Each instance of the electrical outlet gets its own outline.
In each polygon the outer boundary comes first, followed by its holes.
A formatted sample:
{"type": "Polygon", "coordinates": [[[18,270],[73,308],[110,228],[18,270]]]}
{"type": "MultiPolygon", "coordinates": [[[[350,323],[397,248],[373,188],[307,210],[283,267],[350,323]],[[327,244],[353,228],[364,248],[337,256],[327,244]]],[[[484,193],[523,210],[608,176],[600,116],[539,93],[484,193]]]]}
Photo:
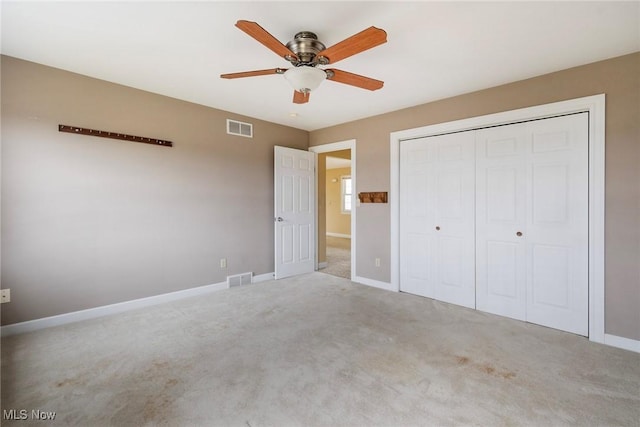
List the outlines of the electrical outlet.
{"type": "Polygon", "coordinates": [[[227,259],[225,258],[221,258],[220,261],[220,268],[224,269],[225,268],[227,267],[227,259]]]}
{"type": "Polygon", "coordinates": [[[6,303],[11,301],[11,298],[10,289],[3,289],[1,290],[0,291],[0,303],[6,303]]]}
{"type": "Polygon", "coordinates": [[[380,258],[375,258],[375,265],[376,267],[380,267],[380,258]]]}

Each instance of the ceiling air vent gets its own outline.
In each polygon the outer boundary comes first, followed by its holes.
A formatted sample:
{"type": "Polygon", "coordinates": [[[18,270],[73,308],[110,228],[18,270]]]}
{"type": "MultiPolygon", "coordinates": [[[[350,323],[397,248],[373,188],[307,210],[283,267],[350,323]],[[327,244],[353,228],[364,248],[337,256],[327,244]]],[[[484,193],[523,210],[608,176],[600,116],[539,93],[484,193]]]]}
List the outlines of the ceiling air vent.
{"type": "Polygon", "coordinates": [[[227,132],[228,134],[240,136],[252,138],[253,136],[253,129],[252,124],[248,123],[241,122],[229,119],[227,119],[227,132]]]}

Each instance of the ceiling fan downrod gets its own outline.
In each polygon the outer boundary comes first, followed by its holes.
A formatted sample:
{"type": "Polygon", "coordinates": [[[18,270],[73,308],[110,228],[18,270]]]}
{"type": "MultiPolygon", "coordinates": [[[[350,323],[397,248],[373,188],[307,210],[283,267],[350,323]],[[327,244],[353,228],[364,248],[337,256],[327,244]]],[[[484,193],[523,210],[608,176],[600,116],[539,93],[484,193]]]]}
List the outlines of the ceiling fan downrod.
{"type": "Polygon", "coordinates": [[[328,60],[322,56],[318,57],[317,54],[326,49],[325,45],[319,41],[315,33],[308,31],[303,31],[296,33],[293,40],[287,43],[286,47],[297,56],[297,58],[287,54],[284,58],[293,64],[291,65],[298,66],[304,65],[314,67],[319,64],[324,65],[328,64],[328,60]]]}

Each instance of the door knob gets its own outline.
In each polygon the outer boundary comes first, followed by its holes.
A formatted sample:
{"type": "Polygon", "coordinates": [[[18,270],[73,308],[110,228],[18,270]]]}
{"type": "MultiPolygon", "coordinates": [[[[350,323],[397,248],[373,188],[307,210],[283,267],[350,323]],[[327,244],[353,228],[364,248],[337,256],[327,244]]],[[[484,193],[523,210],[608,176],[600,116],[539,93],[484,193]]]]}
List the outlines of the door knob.
{"type": "Polygon", "coordinates": [[[520,237],[524,234],[523,233],[519,231],[515,234],[519,237],[520,237]]]}
{"type": "Polygon", "coordinates": [[[438,231],[440,230],[440,226],[436,226],[435,228],[437,232],[438,231]]]}
{"type": "Polygon", "coordinates": [[[276,221],[281,222],[283,222],[284,221],[282,217],[278,217],[277,216],[276,221]]]}

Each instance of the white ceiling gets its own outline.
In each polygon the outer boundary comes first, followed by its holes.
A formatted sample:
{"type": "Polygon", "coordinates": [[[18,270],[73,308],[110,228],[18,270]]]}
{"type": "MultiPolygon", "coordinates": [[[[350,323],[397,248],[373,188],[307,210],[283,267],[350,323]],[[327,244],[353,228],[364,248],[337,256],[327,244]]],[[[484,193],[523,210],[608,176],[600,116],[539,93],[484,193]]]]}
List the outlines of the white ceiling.
{"type": "Polygon", "coordinates": [[[640,2],[371,2],[139,2],[18,2],[2,0],[2,54],[32,61],[192,102],[306,130],[312,130],[527,78],[640,50],[640,2]],[[383,89],[372,92],[325,80],[306,105],[292,104],[292,90],[280,74],[232,80],[218,78],[223,73],[281,67],[288,67],[288,63],[234,26],[238,19],[256,21],[285,45],[300,30],[314,31],[326,46],[330,46],[372,25],[383,29],[389,34],[387,43],[339,62],[332,67],[386,81],[383,89]]]}

